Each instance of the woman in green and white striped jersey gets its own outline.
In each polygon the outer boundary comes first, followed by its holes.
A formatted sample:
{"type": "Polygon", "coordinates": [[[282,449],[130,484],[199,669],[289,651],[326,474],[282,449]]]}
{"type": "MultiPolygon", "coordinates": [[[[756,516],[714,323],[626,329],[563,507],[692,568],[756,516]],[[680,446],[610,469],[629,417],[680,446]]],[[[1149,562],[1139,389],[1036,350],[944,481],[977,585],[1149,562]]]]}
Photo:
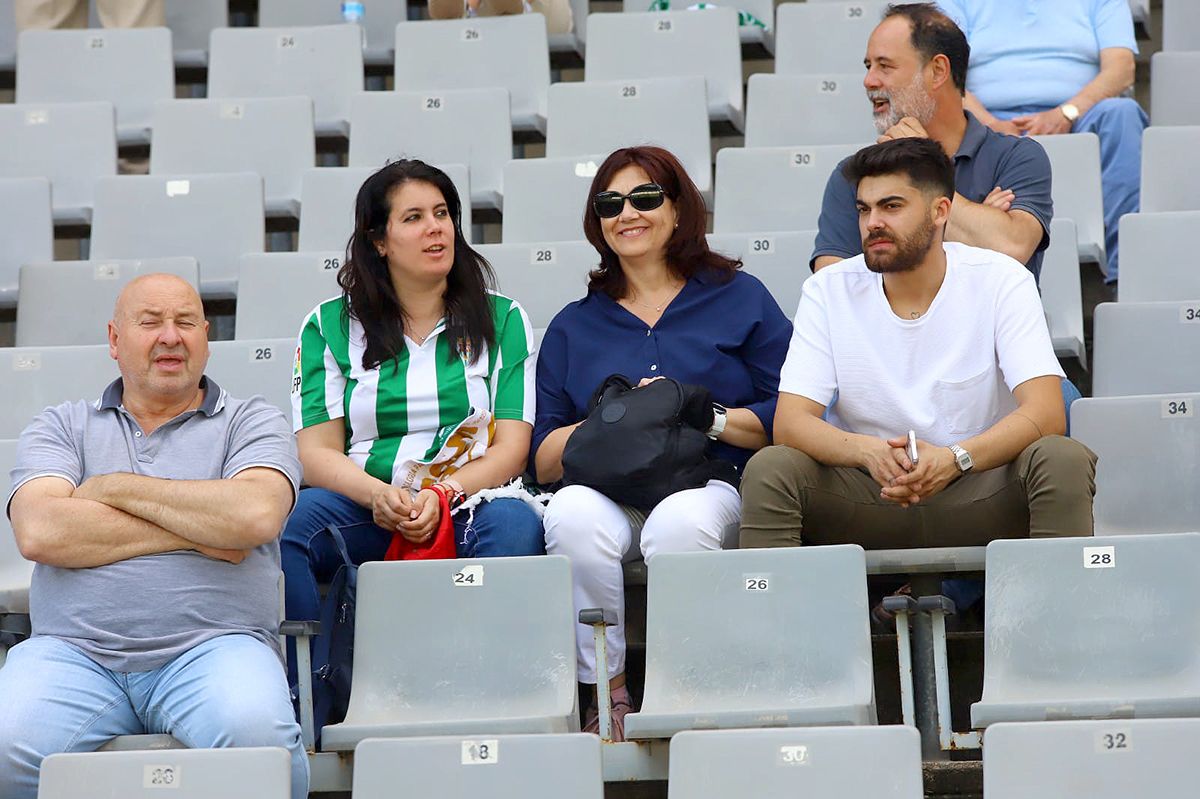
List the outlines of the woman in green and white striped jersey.
{"type": "Polygon", "coordinates": [[[489,265],[466,241],[460,229],[461,200],[447,174],[418,160],[403,160],[387,165],[365,181],[356,198],[354,231],[338,281],[344,293],[318,305],[303,323],[295,355],[292,392],[294,422],[306,485],[284,531],[282,546],[288,618],[319,618],[318,580],[329,580],[341,562],[329,536],[319,534],[329,525],[339,526],[354,561],[382,560],[395,532],[414,544],[430,541],[440,522],[439,492],[448,493],[453,507],[480,491],[489,498],[453,514],[458,557],[482,557],[543,554],[541,519],[519,485],[505,486],[525,470],[534,418],[534,341],[528,316],[515,301],[488,289],[495,281],[489,265]]]}

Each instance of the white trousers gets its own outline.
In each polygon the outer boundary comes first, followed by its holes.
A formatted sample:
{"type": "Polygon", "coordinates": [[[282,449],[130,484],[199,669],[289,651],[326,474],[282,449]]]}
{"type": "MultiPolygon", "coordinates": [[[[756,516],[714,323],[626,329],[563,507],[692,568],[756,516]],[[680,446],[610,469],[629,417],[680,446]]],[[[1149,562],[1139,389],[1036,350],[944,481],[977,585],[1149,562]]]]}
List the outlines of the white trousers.
{"type": "MultiPolygon", "coordinates": [[[[713,480],[704,487],[677,492],[658,503],[639,528],[637,511],[629,511],[593,489],[576,485],[559,489],[548,505],[543,520],[548,554],[564,554],[571,560],[575,608],[602,608],[616,610],[618,623],[607,628],[607,654],[609,678],[625,672],[625,613],[622,563],[643,556],[648,563],[659,552],[680,552],[722,549],[726,543],[734,547],[740,519],[740,499],[736,489],[727,483],[713,480]]],[[[579,624],[577,630],[578,681],[591,684],[597,681],[593,627],[579,624]]]]}

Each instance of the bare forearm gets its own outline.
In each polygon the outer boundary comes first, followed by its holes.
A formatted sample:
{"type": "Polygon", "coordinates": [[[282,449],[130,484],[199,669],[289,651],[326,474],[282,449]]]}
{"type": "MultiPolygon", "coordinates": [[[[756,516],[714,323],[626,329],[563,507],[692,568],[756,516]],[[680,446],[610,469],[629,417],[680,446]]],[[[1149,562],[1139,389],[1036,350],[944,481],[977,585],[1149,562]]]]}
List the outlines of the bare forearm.
{"type": "Polygon", "coordinates": [[[546,484],[553,483],[561,479],[563,475],[562,456],[568,439],[581,422],[559,428],[546,436],[535,454],[535,471],[538,482],[546,484]]]}
{"type": "Polygon", "coordinates": [[[374,493],[389,485],[372,476],[342,452],[321,448],[300,446],[300,457],[304,473],[304,481],[307,485],[326,489],[347,497],[362,507],[371,509],[374,493]]]}
{"type": "Polygon", "coordinates": [[[1114,48],[1101,51],[1101,69],[1095,78],[1088,83],[1074,96],[1068,102],[1076,106],[1082,115],[1102,100],[1120,96],[1135,83],[1135,60],[1132,52],[1122,48],[1114,48]]]}
{"type": "Polygon", "coordinates": [[[859,467],[863,464],[859,454],[863,440],[870,438],[842,430],[830,424],[817,416],[805,413],[793,413],[784,415],[777,412],[773,433],[774,443],[789,446],[801,451],[823,464],[829,466],[859,467]]]}
{"type": "Polygon", "coordinates": [[[1036,409],[1029,407],[1019,407],[982,433],[958,444],[971,454],[975,471],[984,471],[1011,463],[1027,447],[1045,435],[1062,435],[1065,431],[1065,415],[1061,414],[1056,419],[1053,413],[1038,413],[1036,409]]]}
{"type": "Polygon", "coordinates": [[[30,560],[50,566],[75,569],[101,566],[141,556],[196,548],[193,543],[141,518],[93,500],[73,497],[43,499],[36,519],[13,518],[21,553],[30,560]]]}
{"type": "Polygon", "coordinates": [[[465,493],[469,495],[483,489],[503,485],[523,472],[527,461],[528,440],[523,447],[519,446],[493,443],[480,458],[475,459],[454,472],[452,476],[462,487],[465,493]]]}
{"type": "Polygon", "coordinates": [[[727,410],[727,419],[725,428],[717,439],[727,444],[749,450],[758,450],[767,445],[767,436],[761,420],[753,411],[743,408],[732,408],[727,410]]]}
{"type": "Polygon", "coordinates": [[[1012,214],[1024,212],[1008,212],[979,203],[975,203],[956,193],[953,199],[952,208],[945,235],[946,240],[994,250],[1005,254],[1024,264],[1032,255],[1039,241],[1030,241],[1025,225],[1012,214]]]}
{"type": "Polygon", "coordinates": [[[982,123],[989,126],[995,122],[997,118],[982,104],[974,94],[968,91],[964,94],[963,102],[964,108],[977,118],[982,123]]]}

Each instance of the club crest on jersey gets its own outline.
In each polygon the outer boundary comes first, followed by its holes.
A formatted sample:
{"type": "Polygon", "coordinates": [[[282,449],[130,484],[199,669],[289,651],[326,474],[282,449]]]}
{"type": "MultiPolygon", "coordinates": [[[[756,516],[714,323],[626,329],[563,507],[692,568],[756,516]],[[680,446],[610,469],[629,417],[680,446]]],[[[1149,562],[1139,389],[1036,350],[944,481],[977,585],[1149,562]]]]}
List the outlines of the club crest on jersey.
{"type": "Polygon", "coordinates": [[[291,393],[297,395],[301,392],[302,382],[301,353],[301,347],[297,344],[293,364],[293,373],[292,378],[291,393]]]}

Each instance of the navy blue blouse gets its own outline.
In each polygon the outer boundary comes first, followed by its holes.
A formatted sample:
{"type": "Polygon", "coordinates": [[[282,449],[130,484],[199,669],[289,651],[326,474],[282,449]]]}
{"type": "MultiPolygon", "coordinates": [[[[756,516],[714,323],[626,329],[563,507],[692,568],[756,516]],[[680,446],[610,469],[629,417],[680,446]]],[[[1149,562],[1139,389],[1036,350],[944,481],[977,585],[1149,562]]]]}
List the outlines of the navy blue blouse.
{"type": "MultiPolygon", "coordinates": [[[[531,451],[535,454],[546,436],[554,430],[586,419],[588,402],[601,382],[611,374],[621,373],[636,383],[640,378],[662,376],[708,388],[716,402],[731,408],[748,408],[756,414],[770,438],[777,399],[780,370],[790,342],[793,327],[769,292],[758,279],[739,270],[731,281],[722,283],[720,276],[708,270],[691,277],[652,328],[602,292],[592,291],[584,298],[568,305],[551,321],[542,342],[537,361],[537,404],[531,451]]],[[[709,455],[732,462],[739,471],[754,452],[714,441],[709,455]]]]}

